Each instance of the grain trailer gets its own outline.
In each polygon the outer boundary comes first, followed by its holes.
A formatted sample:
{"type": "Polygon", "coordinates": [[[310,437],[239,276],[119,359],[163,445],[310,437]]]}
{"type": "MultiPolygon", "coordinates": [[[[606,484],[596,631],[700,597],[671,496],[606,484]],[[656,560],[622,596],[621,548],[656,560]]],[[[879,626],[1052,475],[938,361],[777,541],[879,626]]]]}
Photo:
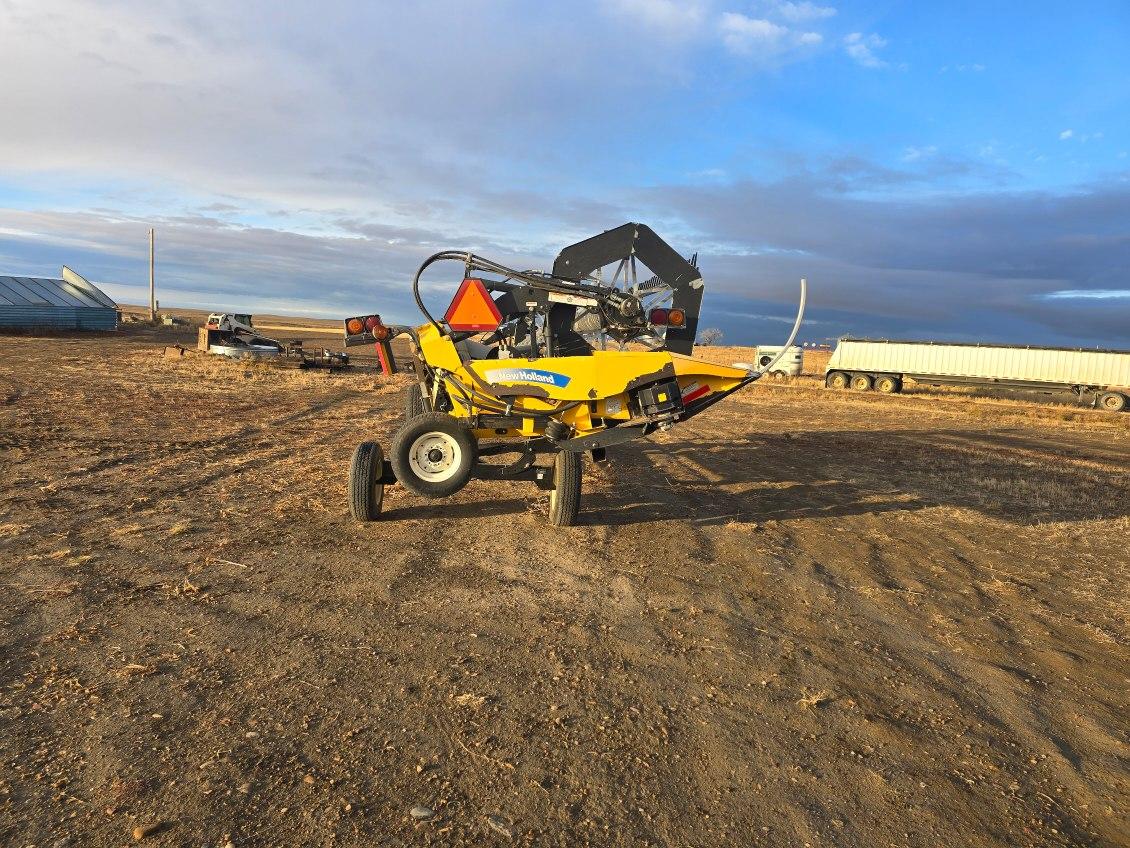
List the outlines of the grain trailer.
{"type": "Polygon", "coordinates": [[[846,338],[840,340],[827,365],[826,385],[831,388],[894,393],[901,391],[904,379],[934,385],[992,386],[998,388],[1052,393],[1069,391],[1081,397],[1091,396],[1099,407],[1111,411],[1123,411],[1130,405],[1130,351],[989,344],[875,340],[846,338]]]}

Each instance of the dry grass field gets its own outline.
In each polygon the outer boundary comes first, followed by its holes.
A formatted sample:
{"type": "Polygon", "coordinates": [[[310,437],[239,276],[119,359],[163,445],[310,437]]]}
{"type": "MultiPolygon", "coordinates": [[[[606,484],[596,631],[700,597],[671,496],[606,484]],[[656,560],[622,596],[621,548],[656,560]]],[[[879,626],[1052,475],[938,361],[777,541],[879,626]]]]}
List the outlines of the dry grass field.
{"type": "MultiPolygon", "coordinates": [[[[631,846],[1130,846],[1130,698],[1130,418],[1062,402],[915,388],[894,397],[827,391],[815,377],[757,386],[666,434],[613,451],[608,468],[587,465],[581,527],[552,530],[544,499],[532,485],[474,482],[450,500],[428,502],[390,488],[382,522],[355,524],[346,513],[345,468],[359,440],[389,441],[401,415],[403,378],[293,371],[192,356],[164,359],[163,344],[194,344],[194,328],[133,328],[101,337],[0,337],[0,845],[11,846],[355,846],[446,845],[631,846]]],[[[707,356],[748,360],[749,351],[710,349],[707,356]]]]}

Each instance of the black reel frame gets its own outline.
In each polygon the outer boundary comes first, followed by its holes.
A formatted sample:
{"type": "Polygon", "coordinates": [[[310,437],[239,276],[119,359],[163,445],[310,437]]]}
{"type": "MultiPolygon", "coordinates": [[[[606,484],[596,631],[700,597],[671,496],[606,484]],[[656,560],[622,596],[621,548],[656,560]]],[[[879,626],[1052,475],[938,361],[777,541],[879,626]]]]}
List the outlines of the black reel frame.
{"type": "Polygon", "coordinates": [[[623,344],[654,332],[638,295],[600,281],[593,272],[619,261],[635,275],[637,260],[655,275],[646,285],[671,290],[671,309],[681,309],[686,319],[681,327],[667,326],[663,343],[653,349],[691,355],[696,337],[704,285],[697,266],[680,255],[644,224],[629,223],[564,248],[555,259],[552,272],[518,271],[469,252],[443,251],[428,258],[417,271],[412,284],[414,299],[423,316],[440,331],[458,342],[481,334],[453,332],[436,319],[424,304],[419,286],[423,272],[440,261],[459,261],[464,267],[464,278],[477,273],[494,274],[502,279],[480,278],[487,289],[498,294],[493,300],[503,319],[498,329],[484,340],[487,345],[503,342],[515,350],[527,349],[531,358],[590,355],[594,349],[576,328],[579,308],[599,317],[601,329],[623,344]]]}

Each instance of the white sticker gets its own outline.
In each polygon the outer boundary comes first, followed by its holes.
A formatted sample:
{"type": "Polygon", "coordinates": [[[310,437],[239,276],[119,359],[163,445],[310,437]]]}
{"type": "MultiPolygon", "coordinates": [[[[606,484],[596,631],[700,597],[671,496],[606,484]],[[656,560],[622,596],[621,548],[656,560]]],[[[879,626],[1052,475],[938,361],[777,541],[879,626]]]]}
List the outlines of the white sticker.
{"type": "Polygon", "coordinates": [[[605,400],[605,414],[610,415],[620,414],[623,408],[622,403],[618,398],[614,398],[605,400]]]}
{"type": "Polygon", "coordinates": [[[594,307],[599,305],[599,302],[594,298],[581,295],[555,292],[550,292],[548,296],[549,303],[559,303],[584,307],[594,307]]]}

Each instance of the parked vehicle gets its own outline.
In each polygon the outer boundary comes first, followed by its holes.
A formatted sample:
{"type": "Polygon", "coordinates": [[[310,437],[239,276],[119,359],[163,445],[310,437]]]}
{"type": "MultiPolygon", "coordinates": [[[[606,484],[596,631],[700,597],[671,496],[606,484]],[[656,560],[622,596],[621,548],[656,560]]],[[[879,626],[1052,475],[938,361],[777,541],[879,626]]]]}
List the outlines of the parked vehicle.
{"type": "MultiPolygon", "coordinates": [[[[802,373],[803,357],[803,350],[800,346],[794,345],[788,348],[784,355],[780,357],[769,373],[772,378],[780,379],[789,376],[798,376],[802,373]]],[[[780,346],[757,346],[757,352],[756,363],[759,370],[768,367],[784,349],[780,346]]]]}
{"type": "Polygon", "coordinates": [[[894,393],[901,391],[904,378],[931,385],[972,385],[1052,393],[1069,391],[1079,396],[1093,396],[1096,406],[1111,411],[1123,411],[1130,405],[1130,351],[1011,346],[1007,345],[875,340],[845,338],[841,340],[829,360],[826,371],[826,385],[831,388],[894,393]]]}

